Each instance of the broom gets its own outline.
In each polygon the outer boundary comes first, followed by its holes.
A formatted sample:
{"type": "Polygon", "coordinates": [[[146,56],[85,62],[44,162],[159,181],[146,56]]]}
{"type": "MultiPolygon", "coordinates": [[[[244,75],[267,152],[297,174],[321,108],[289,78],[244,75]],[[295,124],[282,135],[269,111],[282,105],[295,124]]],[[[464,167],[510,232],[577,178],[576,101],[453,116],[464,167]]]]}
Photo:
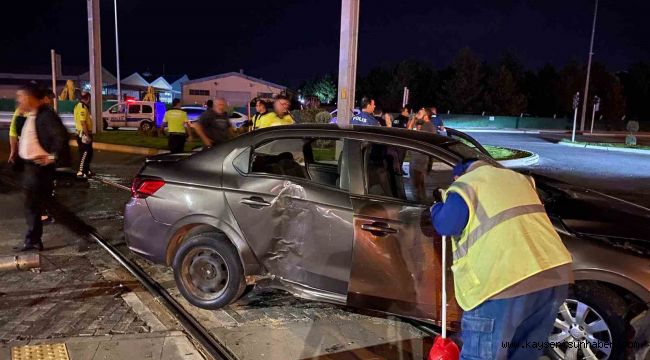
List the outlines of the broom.
{"type": "Polygon", "coordinates": [[[447,338],[447,304],[446,281],[446,236],[442,236],[442,241],[442,320],[442,328],[441,335],[437,336],[431,349],[427,360],[458,360],[460,355],[460,351],[456,343],[447,338]]]}

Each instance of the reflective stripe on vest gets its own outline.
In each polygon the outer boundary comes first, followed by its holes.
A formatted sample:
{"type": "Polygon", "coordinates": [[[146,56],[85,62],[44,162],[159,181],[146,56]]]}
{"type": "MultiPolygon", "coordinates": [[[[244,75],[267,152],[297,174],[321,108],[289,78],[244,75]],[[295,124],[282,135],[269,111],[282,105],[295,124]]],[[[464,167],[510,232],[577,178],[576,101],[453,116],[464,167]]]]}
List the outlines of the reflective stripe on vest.
{"type": "Polygon", "coordinates": [[[571,256],[551,223],[529,177],[510,170],[487,165],[475,168],[462,176],[448,188],[447,193],[454,192],[461,196],[469,208],[469,217],[467,225],[460,236],[453,239],[452,243],[454,280],[457,303],[465,310],[470,310],[511,286],[545,270],[572,262],[571,256]]]}

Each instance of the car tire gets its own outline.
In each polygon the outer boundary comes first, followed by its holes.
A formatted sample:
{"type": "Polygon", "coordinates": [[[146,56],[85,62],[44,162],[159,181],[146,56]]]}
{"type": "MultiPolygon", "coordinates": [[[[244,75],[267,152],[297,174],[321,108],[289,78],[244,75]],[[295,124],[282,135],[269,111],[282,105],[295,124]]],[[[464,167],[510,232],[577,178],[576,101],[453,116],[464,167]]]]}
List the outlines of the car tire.
{"type": "Polygon", "coordinates": [[[181,244],[175,254],[173,262],[174,278],[180,292],[187,301],[200,308],[213,310],[221,308],[237,300],[245,290],[246,286],[243,268],[236,249],[230,242],[224,234],[216,232],[195,234],[181,244]]]}
{"type": "Polygon", "coordinates": [[[143,121],[140,125],[139,127],[142,132],[146,132],[151,130],[153,128],[153,124],[151,122],[147,121],[143,121]]]}
{"type": "Polygon", "coordinates": [[[113,129],[112,130],[118,131],[117,130],[120,128],[116,126],[115,126],[111,128],[113,129]]]}
{"type": "MultiPolygon", "coordinates": [[[[562,306],[566,306],[573,319],[577,318],[577,308],[588,309],[582,313],[586,313],[584,324],[594,324],[601,319],[605,326],[597,327],[607,330],[595,332],[589,331],[588,326],[585,333],[592,337],[585,338],[590,342],[595,343],[594,339],[607,343],[611,342],[611,347],[609,355],[604,350],[595,349],[596,359],[620,360],[625,359],[627,338],[625,314],[627,310],[627,302],[613,290],[595,282],[586,282],[577,284],[571,288],[567,300],[562,306]]],[[[566,359],[566,349],[561,346],[559,350],[551,347],[547,348],[547,355],[556,360],[566,359]]],[[[557,320],[550,338],[550,342],[555,342],[553,335],[561,332],[557,321],[565,321],[558,310],[557,320]]],[[[577,359],[585,359],[585,353],[580,349],[577,354],[577,359]]],[[[579,321],[574,321],[574,325],[580,328],[579,321]]]]}

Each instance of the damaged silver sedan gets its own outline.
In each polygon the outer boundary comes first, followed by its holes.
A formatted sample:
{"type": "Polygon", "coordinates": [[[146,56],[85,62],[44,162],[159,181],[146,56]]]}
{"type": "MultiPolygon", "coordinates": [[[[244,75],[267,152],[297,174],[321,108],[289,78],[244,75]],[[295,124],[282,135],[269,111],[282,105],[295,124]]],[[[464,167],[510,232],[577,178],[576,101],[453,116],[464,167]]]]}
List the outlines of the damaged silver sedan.
{"type": "MultiPolygon", "coordinates": [[[[133,183],[132,196],[125,209],[125,236],[131,250],[152,261],[172,266],[179,291],[192,305],[215,310],[234,302],[254,285],[281,288],[299,297],[389,313],[440,324],[440,240],[430,222],[429,209],[438,190],[447,188],[452,183],[452,166],[462,160],[479,159],[495,163],[478,143],[464,134],[450,129],[449,137],[399,129],[368,127],[339,128],[335,125],[297,125],[253,131],[203,153],[163,155],[148,159],[133,183]],[[423,176],[414,172],[415,162],[427,168],[423,176]]],[[[584,189],[537,177],[537,186],[548,213],[573,256],[576,283],[569,298],[559,311],[556,326],[549,340],[556,344],[548,353],[555,358],[619,359],[628,351],[629,338],[641,347],[646,343],[648,317],[646,304],[650,301],[650,267],[647,226],[650,214],[646,209],[584,189]],[[630,225],[617,234],[608,218],[626,218],[630,225]],[[577,348],[570,345],[581,342],[602,344],[577,348]]],[[[461,310],[455,302],[449,305],[450,327],[458,329],[461,310]]],[[[448,283],[448,292],[453,295],[453,283],[448,283]]]]}

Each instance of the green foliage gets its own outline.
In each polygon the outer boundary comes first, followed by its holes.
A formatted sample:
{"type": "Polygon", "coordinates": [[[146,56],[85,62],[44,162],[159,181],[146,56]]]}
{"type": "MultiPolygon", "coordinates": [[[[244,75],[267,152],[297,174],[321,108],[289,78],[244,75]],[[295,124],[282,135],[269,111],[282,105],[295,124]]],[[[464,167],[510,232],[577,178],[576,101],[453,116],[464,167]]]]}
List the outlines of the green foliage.
{"type": "Polygon", "coordinates": [[[319,121],[316,121],[316,115],[322,111],[321,109],[313,108],[306,108],[308,109],[296,110],[292,113],[296,112],[294,118],[297,118],[297,122],[300,123],[314,123],[319,121]]]}
{"type": "Polygon", "coordinates": [[[329,104],[336,98],[337,94],[337,84],[332,74],[326,74],[324,76],[310,80],[303,84],[300,89],[302,94],[306,96],[315,96],[323,103],[329,104]]]}
{"type": "Polygon", "coordinates": [[[444,107],[456,113],[477,113],[484,110],[482,101],[483,97],[485,72],[482,64],[476,55],[468,48],[464,48],[459,53],[454,60],[451,69],[451,77],[444,82],[441,91],[441,101],[444,107]]]}
{"type": "Polygon", "coordinates": [[[636,121],[629,121],[627,124],[626,128],[632,135],[638,132],[639,130],[639,123],[636,121]]]}
{"type": "Polygon", "coordinates": [[[330,113],[326,111],[319,111],[315,116],[315,122],[318,123],[322,123],[327,124],[331,122],[332,117],[330,113]]]}
{"type": "Polygon", "coordinates": [[[527,100],[524,94],[520,91],[519,86],[512,71],[503,64],[497,73],[492,75],[488,81],[490,91],[486,95],[486,108],[490,109],[492,113],[502,115],[517,116],[526,111],[527,105],[527,100]]]}

